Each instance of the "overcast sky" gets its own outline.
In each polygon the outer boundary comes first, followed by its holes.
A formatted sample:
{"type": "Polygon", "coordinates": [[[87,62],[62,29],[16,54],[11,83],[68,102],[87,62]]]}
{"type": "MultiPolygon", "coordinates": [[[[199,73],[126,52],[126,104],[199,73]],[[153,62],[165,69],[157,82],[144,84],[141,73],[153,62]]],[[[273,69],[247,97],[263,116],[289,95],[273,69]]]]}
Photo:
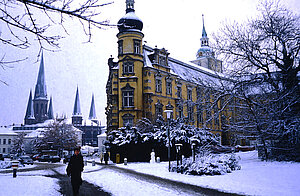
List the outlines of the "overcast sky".
{"type": "MultiPolygon", "coordinates": [[[[58,52],[54,52],[44,51],[45,74],[48,96],[53,96],[53,104],[54,114],[65,115],[71,117],[74,105],[76,88],[78,84],[82,113],[84,118],[88,118],[92,95],[94,92],[97,117],[101,121],[102,125],[106,125],[105,106],[106,108],[106,93],[105,88],[108,75],[107,59],[112,55],[117,61],[117,40],[116,35],[119,31],[115,28],[111,28],[104,30],[93,29],[92,43],[84,43],[87,39],[82,30],[79,23],[75,21],[68,21],[67,28],[69,35],[63,34],[66,38],[60,41],[60,48],[58,52]]],[[[212,33],[217,32],[224,20],[242,22],[251,17],[255,17],[258,0],[165,0],[135,0],[135,5],[136,15],[143,21],[144,25],[143,31],[147,45],[160,48],[164,47],[169,51],[171,57],[184,61],[195,60],[196,53],[200,46],[200,40],[202,28],[202,14],[204,14],[206,30],[210,38],[212,33]]],[[[25,57],[28,56],[28,60],[14,65],[14,67],[4,70],[0,70],[0,79],[7,82],[8,86],[0,84],[0,125],[9,125],[13,123],[23,123],[29,95],[30,89],[34,92],[39,67],[39,63],[36,56],[38,51],[38,44],[34,42],[30,49],[24,50],[19,50],[1,47],[0,52],[1,57],[5,54],[7,58],[25,57]]],[[[109,19],[112,24],[116,24],[119,19],[125,14],[125,0],[115,0],[114,4],[102,8],[102,15],[103,19],[109,19]]],[[[299,14],[300,9],[298,0],[287,0],[282,2],[299,14]]],[[[4,24],[0,22],[0,32],[3,26],[4,24]]]]}

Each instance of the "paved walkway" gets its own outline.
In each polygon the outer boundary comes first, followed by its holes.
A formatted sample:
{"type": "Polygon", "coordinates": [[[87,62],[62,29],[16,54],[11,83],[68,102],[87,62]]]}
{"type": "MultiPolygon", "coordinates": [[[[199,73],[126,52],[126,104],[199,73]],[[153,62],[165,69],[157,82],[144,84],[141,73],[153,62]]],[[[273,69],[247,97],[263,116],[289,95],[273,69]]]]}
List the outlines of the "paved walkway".
{"type": "MultiPolygon", "coordinates": [[[[80,185],[79,194],[81,196],[110,196],[111,194],[104,191],[99,187],[85,181],[84,180],[81,186],[80,185]]],[[[56,174],[54,175],[48,176],[51,177],[58,178],[60,187],[61,187],[59,191],[62,195],[67,196],[72,196],[72,189],[70,177],[69,177],[66,175],[61,174],[54,169],[50,169],[56,174]]]]}

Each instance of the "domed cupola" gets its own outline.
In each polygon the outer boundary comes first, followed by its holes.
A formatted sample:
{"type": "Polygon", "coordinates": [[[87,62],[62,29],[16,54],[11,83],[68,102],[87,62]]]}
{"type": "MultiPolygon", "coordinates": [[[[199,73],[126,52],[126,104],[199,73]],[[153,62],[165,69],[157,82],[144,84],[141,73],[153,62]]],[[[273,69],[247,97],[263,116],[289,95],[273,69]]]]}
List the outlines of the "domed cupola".
{"type": "Polygon", "coordinates": [[[139,30],[137,31],[142,31],[143,25],[143,24],[142,20],[138,18],[135,14],[134,5],[134,0],[126,0],[126,15],[124,16],[119,20],[117,25],[120,33],[122,32],[129,31],[134,31],[139,30]]]}

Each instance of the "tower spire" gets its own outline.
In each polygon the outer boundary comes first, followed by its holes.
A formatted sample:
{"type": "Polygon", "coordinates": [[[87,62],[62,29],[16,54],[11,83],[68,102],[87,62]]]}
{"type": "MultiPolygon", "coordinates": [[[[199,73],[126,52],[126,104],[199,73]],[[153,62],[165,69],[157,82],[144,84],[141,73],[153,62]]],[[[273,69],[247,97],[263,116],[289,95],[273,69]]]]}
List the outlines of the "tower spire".
{"type": "Polygon", "coordinates": [[[53,110],[52,101],[52,97],[51,95],[50,99],[48,111],[48,119],[54,119],[53,110]]]}
{"type": "Polygon", "coordinates": [[[74,106],[73,113],[74,116],[79,115],[81,115],[80,102],[79,98],[79,94],[78,85],[77,87],[76,94],[74,106]]]}
{"type": "Polygon", "coordinates": [[[89,117],[90,120],[98,118],[96,116],[95,106],[94,99],[94,95],[93,93],[92,98],[90,110],[89,117]]]}
{"type": "Polygon", "coordinates": [[[204,16],[202,13],[202,19],[203,25],[202,32],[202,36],[200,40],[201,42],[201,47],[207,46],[208,48],[209,44],[209,39],[206,32],[204,22],[204,16]]]}
{"type": "Polygon", "coordinates": [[[34,113],[33,105],[32,96],[32,90],[30,90],[30,93],[28,101],[27,108],[24,120],[25,120],[25,124],[33,124],[35,120],[34,113]]]}
{"type": "Polygon", "coordinates": [[[76,93],[74,106],[72,120],[72,124],[76,126],[77,124],[77,126],[81,126],[82,124],[82,120],[83,120],[80,107],[79,93],[78,86],[77,87],[76,93]]]}
{"type": "Polygon", "coordinates": [[[41,59],[37,81],[35,88],[35,93],[33,101],[34,115],[37,123],[39,123],[43,122],[48,119],[47,114],[47,107],[48,103],[45,78],[44,61],[43,52],[42,50],[41,59]]]}
{"type": "Polygon", "coordinates": [[[204,14],[202,14],[202,20],[203,24],[202,33],[202,38],[207,37],[207,34],[205,29],[204,18],[204,14]]]}
{"type": "Polygon", "coordinates": [[[36,99],[37,98],[42,98],[47,99],[47,93],[45,79],[44,62],[43,52],[42,50],[41,59],[40,65],[39,69],[37,82],[35,88],[35,94],[34,98],[36,99]]]}

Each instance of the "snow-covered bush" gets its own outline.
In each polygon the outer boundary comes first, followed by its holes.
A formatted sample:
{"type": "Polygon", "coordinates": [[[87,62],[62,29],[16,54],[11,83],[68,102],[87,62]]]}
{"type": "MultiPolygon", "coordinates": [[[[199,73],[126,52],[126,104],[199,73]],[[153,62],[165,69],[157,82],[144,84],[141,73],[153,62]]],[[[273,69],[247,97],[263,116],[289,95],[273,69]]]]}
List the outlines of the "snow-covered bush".
{"type": "Polygon", "coordinates": [[[221,175],[227,173],[231,173],[232,171],[241,169],[241,167],[238,163],[239,157],[238,157],[234,154],[223,154],[219,155],[213,154],[206,154],[201,156],[197,155],[194,163],[192,159],[193,158],[185,158],[182,160],[182,164],[177,167],[177,163],[176,162],[172,162],[171,167],[171,171],[185,174],[194,175],[221,175]]]}
{"type": "Polygon", "coordinates": [[[154,150],[157,156],[158,156],[163,160],[167,160],[167,150],[169,142],[168,137],[168,130],[170,130],[171,161],[175,159],[176,153],[175,144],[182,144],[181,154],[187,157],[191,155],[191,145],[193,142],[196,146],[195,151],[198,152],[201,146],[210,145],[214,145],[218,143],[215,137],[209,130],[197,128],[195,126],[187,125],[182,122],[178,120],[175,120],[170,123],[170,126],[166,126],[166,125],[162,120],[155,126],[150,124],[150,121],[143,119],[138,124],[139,127],[123,127],[117,130],[111,131],[108,135],[108,139],[113,162],[116,154],[120,154],[121,158],[121,162],[125,157],[129,161],[150,161],[150,153],[154,150]]]}
{"type": "Polygon", "coordinates": [[[0,161],[0,169],[4,169],[11,168],[11,161],[0,161]]]}

